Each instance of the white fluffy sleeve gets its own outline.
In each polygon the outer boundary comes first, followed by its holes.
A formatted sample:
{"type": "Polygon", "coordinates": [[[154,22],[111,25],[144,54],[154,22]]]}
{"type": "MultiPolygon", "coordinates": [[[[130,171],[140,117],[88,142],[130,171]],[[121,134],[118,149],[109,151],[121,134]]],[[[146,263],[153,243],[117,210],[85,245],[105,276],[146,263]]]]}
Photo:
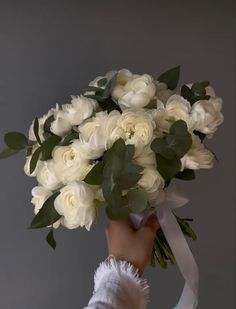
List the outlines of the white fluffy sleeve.
{"type": "Polygon", "coordinates": [[[137,269],[131,264],[126,261],[116,261],[114,257],[110,256],[105,261],[100,264],[95,273],[94,280],[94,290],[93,295],[88,304],[84,309],[145,309],[147,306],[149,291],[149,287],[147,283],[146,279],[140,278],[137,269]]]}

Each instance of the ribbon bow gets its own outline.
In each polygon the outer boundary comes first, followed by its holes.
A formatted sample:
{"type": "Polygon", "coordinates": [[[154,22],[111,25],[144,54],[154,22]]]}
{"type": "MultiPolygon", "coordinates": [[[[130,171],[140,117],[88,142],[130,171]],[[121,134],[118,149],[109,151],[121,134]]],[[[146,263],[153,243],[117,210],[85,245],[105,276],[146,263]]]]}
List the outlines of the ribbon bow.
{"type": "Polygon", "coordinates": [[[144,215],[138,214],[131,214],[130,217],[136,227],[142,226],[153,212],[157,217],[164,234],[175,257],[176,262],[185,281],[185,285],[178,303],[173,309],[193,309],[197,308],[198,302],[199,276],[199,270],[191,251],[180,227],[175,217],[172,212],[172,209],[178,208],[189,202],[188,198],[176,185],[172,185],[159,194],[158,199],[152,198],[149,201],[153,209],[152,211],[144,215]]]}

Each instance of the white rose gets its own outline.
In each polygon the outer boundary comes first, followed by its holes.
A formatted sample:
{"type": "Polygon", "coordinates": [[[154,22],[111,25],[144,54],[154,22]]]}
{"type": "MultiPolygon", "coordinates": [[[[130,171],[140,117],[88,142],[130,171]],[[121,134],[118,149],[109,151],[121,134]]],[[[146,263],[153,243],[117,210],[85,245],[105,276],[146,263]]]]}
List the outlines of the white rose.
{"type": "Polygon", "coordinates": [[[60,113],[60,117],[66,120],[72,125],[78,125],[82,123],[85,119],[89,118],[92,114],[98,107],[98,105],[96,101],[92,99],[84,97],[85,96],[79,95],[81,96],[72,96],[71,104],[66,104],[62,105],[62,110],[60,113]]]}
{"type": "Polygon", "coordinates": [[[222,99],[217,97],[213,97],[208,100],[202,100],[195,102],[192,106],[191,116],[195,124],[194,125],[194,129],[203,133],[207,135],[208,138],[211,138],[216,131],[219,125],[223,123],[224,119],[224,117],[222,113],[221,114],[222,104],[222,99]]]}
{"type": "Polygon", "coordinates": [[[64,184],[77,180],[81,180],[85,177],[92,167],[90,163],[89,165],[89,160],[85,159],[81,156],[81,149],[80,142],[76,140],[71,145],[67,146],[56,146],[52,153],[53,160],[52,161],[52,168],[57,178],[64,184]]]}
{"type": "Polygon", "coordinates": [[[138,75],[136,74],[132,75],[131,71],[125,70],[121,70],[118,74],[117,79],[117,83],[114,88],[112,92],[112,97],[117,100],[120,106],[128,108],[129,107],[143,107],[147,105],[152,100],[154,96],[156,91],[156,87],[152,77],[148,74],[138,75]]]}
{"type": "Polygon", "coordinates": [[[192,169],[194,170],[199,169],[203,169],[212,168],[213,166],[214,155],[212,152],[205,148],[204,144],[203,144],[198,136],[192,133],[192,145],[188,152],[181,158],[181,165],[182,163],[181,171],[185,169],[192,169]]]}
{"type": "MultiPolygon", "coordinates": [[[[37,186],[32,189],[32,196],[31,203],[35,206],[34,209],[34,213],[37,214],[42,207],[46,200],[52,195],[52,191],[49,190],[41,186],[37,186]]],[[[53,222],[53,227],[56,228],[58,228],[60,224],[60,218],[59,220],[54,223],[53,222]]]]}
{"type": "Polygon", "coordinates": [[[161,175],[159,173],[155,168],[145,167],[142,173],[142,176],[138,182],[138,185],[148,193],[152,193],[162,189],[164,188],[165,182],[161,175]]]}
{"type": "Polygon", "coordinates": [[[151,113],[147,112],[143,109],[136,109],[127,109],[123,112],[121,116],[117,121],[117,126],[113,131],[111,135],[112,139],[115,140],[118,138],[123,138],[127,144],[134,144],[136,149],[136,154],[147,145],[149,144],[152,139],[153,135],[153,131],[155,128],[155,122],[152,117],[151,113]]]}
{"type": "Polygon", "coordinates": [[[189,102],[181,96],[179,95],[172,95],[168,100],[166,104],[166,109],[168,120],[173,122],[179,120],[184,120],[187,124],[189,129],[191,129],[193,125],[192,119],[190,117],[191,106],[189,102]]]}
{"type": "Polygon", "coordinates": [[[85,158],[92,159],[96,159],[102,156],[105,150],[106,150],[112,145],[114,141],[112,133],[116,127],[118,119],[121,117],[120,113],[117,111],[112,111],[111,113],[103,112],[103,111],[96,114],[93,118],[86,120],[83,124],[78,127],[80,134],[80,140],[82,149],[81,153],[85,158]]]}
{"type": "Polygon", "coordinates": [[[150,143],[149,145],[145,146],[142,151],[135,156],[134,159],[135,163],[141,166],[146,167],[156,168],[156,159],[155,154],[150,147],[150,143]]]}
{"type": "Polygon", "coordinates": [[[72,182],[72,183],[64,187],[60,190],[60,194],[55,200],[54,205],[57,212],[62,215],[61,219],[61,223],[66,227],[70,229],[76,228],[80,226],[82,227],[85,226],[87,230],[90,230],[91,225],[93,222],[96,216],[94,204],[93,205],[94,195],[93,191],[85,182],[72,182]]]}
{"type": "Polygon", "coordinates": [[[43,165],[42,161],[38,160],[37,163],[36,167],[33,173],[31,175],[30,172],[30,162],[33,154],[37,148],[38,148],[39,144],[35,144],[33,147],[33,149],[32,154],[26,157],[26,161],[24,167],[24,171],[27,176],[32,177],[36,177],[36,176],[41,168],[43,167],[43,165]]]}
{"type": "Polygon", "coordinates": [[[42,168],[40,169],[37,175],[37,181],[44,187],[48,189],[53,191],[57,189],[61,186],[61,182],[57,177],[52,167],[52,160],[47,160],[49,161],[44,161],[42,162],[43,164],[42,168]]]}
{"type": "Polygon", "coordinates": [[[158,99],[164,103],[168,102],[166,101],[175,93],[172,90],[168,89],[168,88],[167,84],[166,84],[162,82],[156,81],[156,90],[157,88],[156,96],[158,99]]]}
{"type": "Polygon", "coordinates": [[[51,124],[50,131],[55,134],[63,137],[70,132],[70,131],[72,127],[71,123],[66,119],[65,120],[64,112],[60,110],[54,113],[54,119],[55,119],[51,124]]]}
{"type": "MultiPolygon", "coordinates": [[[[171,122],[169,119],[168,114],[164,105],[161,101],[157,99],[156,103],[156,107],[155,109],[151,109],[150,111],[152,114],[153,119],[155,120],[156,126],[155,133],[157,136],[158,137],[162,138],[164,133],[168,133],[170,128],[171,122]]],[[[173,119],[172,120],[173,122],[173,119]]]]}

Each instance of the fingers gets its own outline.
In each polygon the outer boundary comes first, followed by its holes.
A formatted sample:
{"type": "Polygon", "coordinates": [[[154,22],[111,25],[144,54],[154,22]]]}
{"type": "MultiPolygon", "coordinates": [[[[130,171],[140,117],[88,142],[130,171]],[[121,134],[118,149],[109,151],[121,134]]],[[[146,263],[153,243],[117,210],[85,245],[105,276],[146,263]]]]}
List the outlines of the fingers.
{"type": "Polygon", "coordinates": [[[142,238],[149,239],[151,241],[153,241],[155,237],[156,233],[156,232],[160,226],[160,225],[156,216],[154,214],[149,217],[144,226],[139,229],[138,231],[139,235],[140,233],[142,238]]]}
{"type": "Polygon", "coordinates": [[[145,226],[150,228],[151,229],[155,232],[160,228],[160,225],[156,216],[157,215],[152,214],[148,219],[146,223],[145,222],[145,226]]]}

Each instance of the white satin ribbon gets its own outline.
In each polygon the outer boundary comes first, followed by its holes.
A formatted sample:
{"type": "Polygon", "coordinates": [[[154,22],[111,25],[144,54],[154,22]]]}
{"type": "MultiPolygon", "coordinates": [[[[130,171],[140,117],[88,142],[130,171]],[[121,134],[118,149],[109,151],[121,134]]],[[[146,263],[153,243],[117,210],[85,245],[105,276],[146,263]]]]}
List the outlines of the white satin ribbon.
{"type": "Polygon", "coordinates": [[[185,285],[178,303],[173,309],[193,309],[197,308],[198,302],[199,276],[199,271],[192,253],[177,221],[171,210],[180,207],[189,202],[189,200],[183,192],[175,185],[171,185],[170,187],[166,188],[162,194],[158,196],[158,200],[154,198],[149,201],[153,209],[145,214],[144,215],[138,214],[130,214],[131,219],[137,228],[144,225],[149,216],[154,213],[156,214],[161,227],[171,249],[175,257],[176,262],[185,281],[185,285]]]}

